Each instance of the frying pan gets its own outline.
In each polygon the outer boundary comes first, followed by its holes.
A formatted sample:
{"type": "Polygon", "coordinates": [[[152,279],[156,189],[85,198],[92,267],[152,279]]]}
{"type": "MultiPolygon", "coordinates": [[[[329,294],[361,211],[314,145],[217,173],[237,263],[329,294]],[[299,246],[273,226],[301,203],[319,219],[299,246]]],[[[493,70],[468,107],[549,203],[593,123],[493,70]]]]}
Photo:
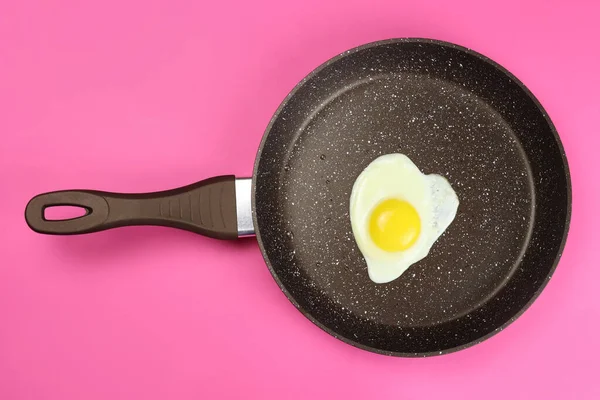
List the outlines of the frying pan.
{"type": "Polygon", "coordinates": [[[472,50],[441,41],[411,38],[386,40],[357,47],[328,60],[302,80],[284,100],[269,123],[259,148],[251,180],[228,176],[213,177],[179,189],[145,194],[120,194],[86,190],[59,191],[37,195],[26,205],[25,218],[32,230],[48,234],[80,234],[128,225],[158,225],[176,227],[223,240],[255,235],[266,264],[285,295],[310,320],[331,335],[359,348],[379,353],[400,356],[428,356],[460,350],[488,338],[510,324],[536,299],[554,272],[565,242],[571,213],[571,185],[566,157],[554,126],[534,95],[506,69],[472,50]],[[354,180],[373,159],[387,153],[405,153],[426,173],[439,173],[448,179],[461,201],[456,218],[432,248],[428,256],[391,283],[375,284],[368,277],[366,264],[354,240],[349,217],[349,199],[354,180]],[[86,215],[68,220],[46,220],[43,210],[56,204],[85,207],[86,215]]]}

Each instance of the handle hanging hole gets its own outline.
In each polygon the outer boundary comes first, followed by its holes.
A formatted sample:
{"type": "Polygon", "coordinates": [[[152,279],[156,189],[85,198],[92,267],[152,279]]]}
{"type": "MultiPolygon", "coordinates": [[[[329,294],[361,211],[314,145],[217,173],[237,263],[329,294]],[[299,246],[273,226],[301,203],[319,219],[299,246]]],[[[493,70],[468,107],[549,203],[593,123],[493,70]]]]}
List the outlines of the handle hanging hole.
{"type": "Polygon", "coordinates": [[[49,221],[71,220],[82,217],[89,214],[92,211],[88,208],[80,206],[66,205],[58,205],[54,206],[48,206],[43,209],[43,219],[49,221]]]}

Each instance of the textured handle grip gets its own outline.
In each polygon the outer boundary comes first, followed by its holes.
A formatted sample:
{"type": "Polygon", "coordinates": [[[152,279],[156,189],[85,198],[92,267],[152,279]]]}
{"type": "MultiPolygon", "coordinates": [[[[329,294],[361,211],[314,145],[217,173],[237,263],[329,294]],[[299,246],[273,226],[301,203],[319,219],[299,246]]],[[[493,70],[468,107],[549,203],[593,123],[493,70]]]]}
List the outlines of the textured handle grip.
{"type": "Polygon", "coordinates": [[[89,233],[117,227],[136,225],[156,225],[178,228],[221,239],[237,239],[237,226],[235,184],[235,176],[219,176],[180,188],[166,191],[140,194],[124,194],[85,190],[60,191],[41,194],[31,199],[26,208],[25,215],[26,220],[31,229],[39,233],[64,235],[89,233]],[[54,206],[78,206],[86,209],[86,214],[80,217],[64,220],[47,220],[44,215],[45,209],[54,206]]]}

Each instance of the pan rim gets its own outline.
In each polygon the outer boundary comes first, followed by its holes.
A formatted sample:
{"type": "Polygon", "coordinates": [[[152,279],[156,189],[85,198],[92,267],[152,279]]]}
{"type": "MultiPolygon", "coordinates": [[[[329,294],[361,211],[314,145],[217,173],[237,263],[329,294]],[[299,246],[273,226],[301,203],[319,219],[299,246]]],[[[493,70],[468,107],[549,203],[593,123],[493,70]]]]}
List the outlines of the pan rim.
{"type": "Polygon", "coordinates": [[[541,294],[554,274],[564,251],[570,227],[572,208],[572,186],[569,166],[564,147],[557,131],[547,112],[533,93],[513,74],[499,63],[484,55],[469,48],[449,42],[437,39],[418,37],[405,37],[385,39],[366,43],[347,50],[323,62],[297,83],[282,101],[271,118],[263,134],[255,159],[253,168],[251,197],[253,222],[255,227],[256,237],[261,253],[270,273],[285,296],[305,317],[322,330],[335,338],[360,349],[383,355],[408,358],[437,356],[456,352],[476,345],[490,338],[505,329],[521,316],[537,299],[541,294]],[[284,286],[271,264],[261,237],[256,212],[256,178],[260,161],[264,147],[273,126],[281,112],[298,90],[314,76],[318,74],[321,70],[347,56],[371,48],[395,43],[411,43],[432,44],[457,50],[475,57],[503,73],[520,87],[526,96],[532,100],[548,125],[561,156],[566,181],[567,197],[565,224],[559,248],[552,265],[545,279],[524,306],[507,321],[492,331],[474,340],[449,348],[437,351],[421,352],[400,352],[388,351],[362,344],[339,334],[315,319],[313,315],[301,306],[284,286]]]}

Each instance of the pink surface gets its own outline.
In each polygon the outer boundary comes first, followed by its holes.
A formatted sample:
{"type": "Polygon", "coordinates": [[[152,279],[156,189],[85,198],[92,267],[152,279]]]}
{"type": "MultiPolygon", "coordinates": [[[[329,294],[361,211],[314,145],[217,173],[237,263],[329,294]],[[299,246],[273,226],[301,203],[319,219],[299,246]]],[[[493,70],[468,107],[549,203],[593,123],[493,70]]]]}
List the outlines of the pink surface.
{"type": "Polygon", "coordinates": [[[0,399],[136,399],[275,398],[440,399],[600,399],[600,296],[600,261],[598,239],[593,239],[599,226],[600,108],[600,5],[593,1],[365,1],[254,1],[180,2],[156,1],[1,2],[0,9],[0,238],[0,399]],[[558,128],[570,162],[573,184],[573,216],[569,240],[557,272],[537,302],[504,332],[477,346],[451,355],[426,359],[397,359],[361,351],[332,338],[305,319],[284,297],[266,269],[255,241],[225,243],[166,228],[127,228],[79,237],[51,237],[34,234],[24,224],[23,209],[30,197],[43,191],[81,187],[118,191],[148,191],[175,187],[223,172],[249,176],[260,137],[276,107],[298,80],[326,59],[353,46],[379,39],[405,36],[433,37],[465,45],[492,57],[517,75],[541,101],[558,128]]]}

